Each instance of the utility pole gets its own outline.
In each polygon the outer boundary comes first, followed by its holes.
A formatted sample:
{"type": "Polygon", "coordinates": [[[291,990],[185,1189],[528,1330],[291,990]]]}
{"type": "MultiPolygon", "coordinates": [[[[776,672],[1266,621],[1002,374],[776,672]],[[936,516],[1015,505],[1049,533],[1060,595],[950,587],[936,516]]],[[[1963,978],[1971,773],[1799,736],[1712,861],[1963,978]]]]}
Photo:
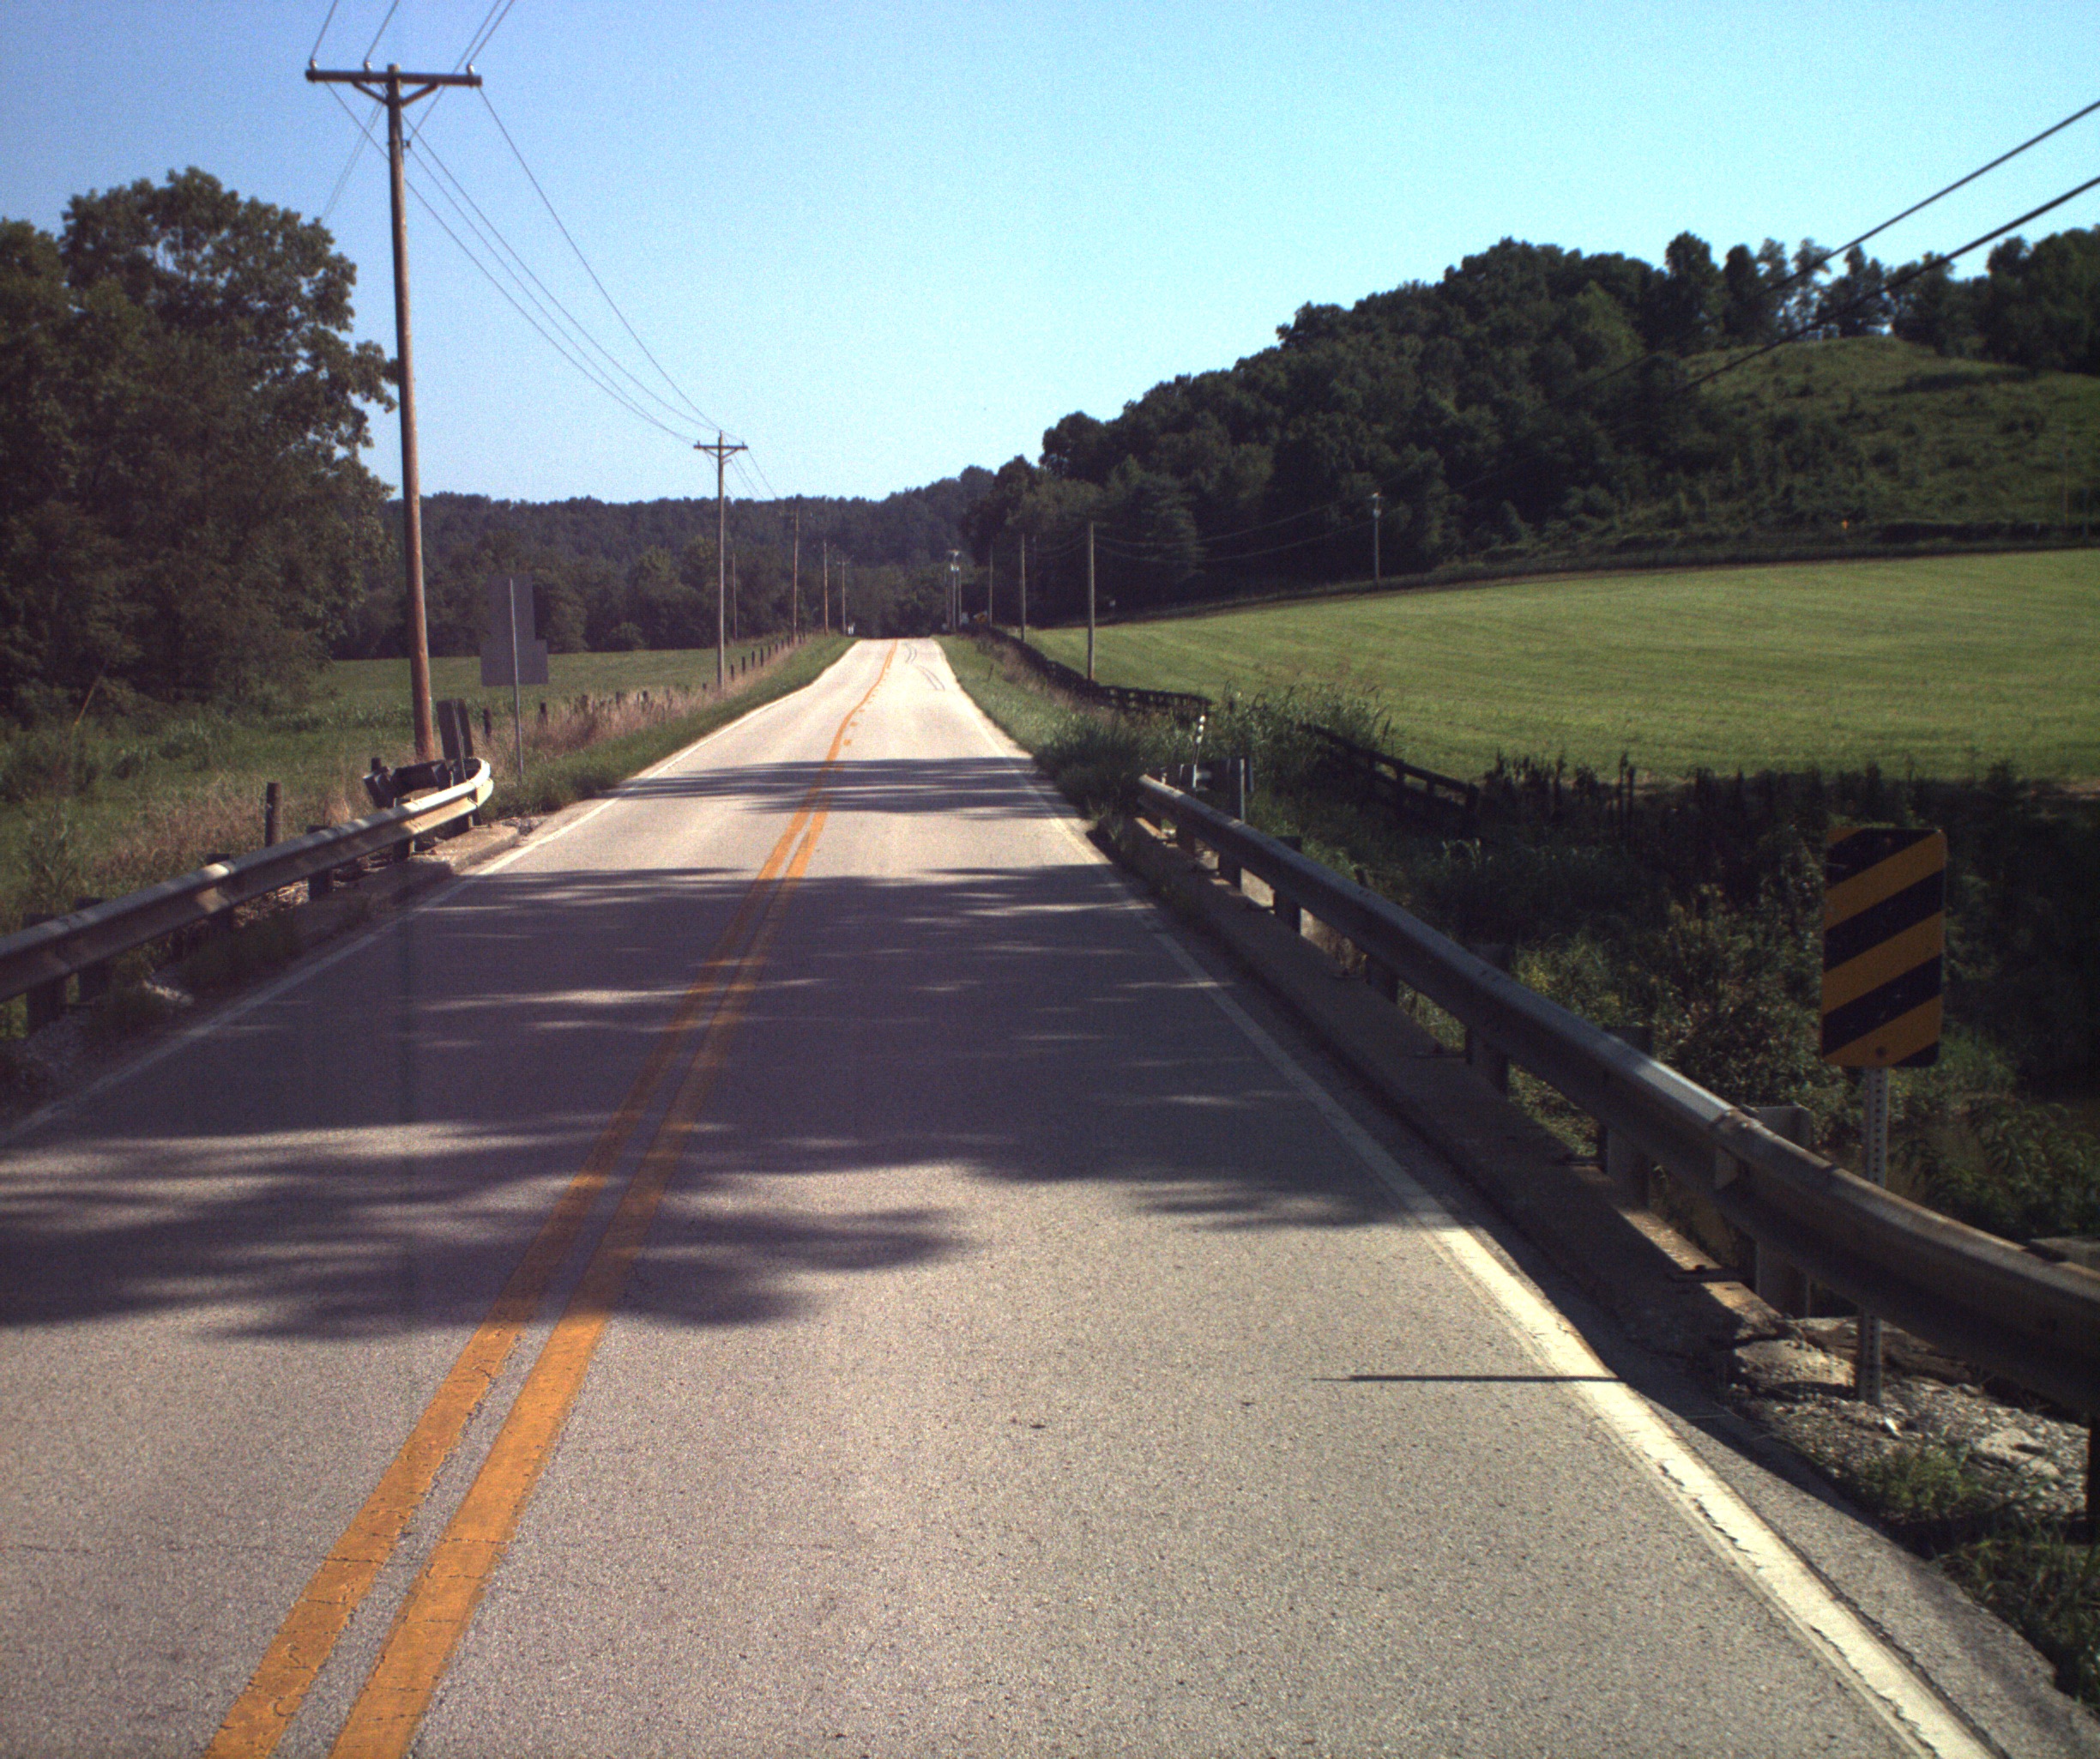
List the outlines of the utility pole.
{"type": "Polygon", "coordinates": [[[830,560],[828,539],[822,543],[822,617],[823,632],[828,635],[830,632],[830,560]]]}
{"type": "Polygon", "coordinates": [[[848,626],[848,584],[850,558],[842,553],[841,559],[840,600],[840,621],[842,632],[848,626]]]}
{"type": "Polygon", "coordinates": [[[1027,535],[1023,534],[1020,541],[1019,560],[1019,630],[1021,641],[1025,644],[1027,636],[1026,559],[1028,548],[1027,535]]]}
{"type": "Polygon", "coordinates": [[[729,554],[731,623],[732,638],[740,642],[740,595],[737,577],[737,559],[733,540],[731,541],[729,554]]]}
{"type": "Polygon", "coordinates": [[[1089,521],[1087,525],[1087,655],[1086,677],[1090,683],[1095,680],[1095,565],[1094,523],[1089,521]]]}
{"type": "Polygon", "coordinates": [[[987,631],[993,626],[995,571],[996,557],[995,546],[988,546],[987,569],[987,615],[986,620],[987,631]]]}
{"type": "Polygon", "coordinates": [[[461,74],[403,74],[397,63],[390,63],[383,75],[375,74],[368,65],[355,70],[322,70],[311,61],[304,76],[311,83],[347,84],[387,106],[404,520],[403,546],[407,599],[407,625],[413,734],[417,760],[428,761],[437,757],[431,698],[419,505],[419,473],[415,419],[405,212],[403,110],[444,86],[480,87],[482,80],[471,68],[461,74]]]}
{"type": "Polygon", "coordinates": [[[791,555],[791,642],[799,639],[799,569],[800,512],[799,505],[794,513],[794,537],[791,555]]]}
{"type": "Polygon", "coordinates": [[[726,688],[727,601],[727,551],[725,471],[727,456],[748,449],[742,444],[728,444],[719,431],[715,443],[696,443],[694,450],[713,454],[717,465],[718,511],[717,693],[726,688]]]}
{"type": "Polygon", "coordinates": [[[950,633],[954,632],[957,624],[958,577],[958,550],[952,548],[948,553],[948,565],[946,587],[945,623],[950,633]]]}
{"type": "Polygon", "coordinates": [[[1382,493],[1374,490],[1371,497],[1373,523],[1373,571],[1374,585],[1382,581],[1380,550],[1380,529],[1382,515],[1382,493]]]}

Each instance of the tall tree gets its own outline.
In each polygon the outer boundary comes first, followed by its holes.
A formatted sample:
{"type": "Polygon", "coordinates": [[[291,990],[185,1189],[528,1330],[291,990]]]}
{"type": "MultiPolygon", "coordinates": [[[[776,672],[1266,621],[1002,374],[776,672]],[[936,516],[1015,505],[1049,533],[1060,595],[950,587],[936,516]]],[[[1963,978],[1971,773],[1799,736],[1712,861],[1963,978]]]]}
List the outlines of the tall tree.
{"type": "Polygon", "coordinates": [[[383,545],[382,488],[357,457],[369,437],[365,405],[386,401],[383,351],[347,340],[354,270],[319,223],[234,193],[196,169],[75,199],[57,240],[15,222],[0,229],[0,356],[9,360],[4,432],[0,432],[0,697],[19,716],[81,698],[99,678],[160,698],[262,697],[302,683],[360,606],[362,567],[383,545]]]}

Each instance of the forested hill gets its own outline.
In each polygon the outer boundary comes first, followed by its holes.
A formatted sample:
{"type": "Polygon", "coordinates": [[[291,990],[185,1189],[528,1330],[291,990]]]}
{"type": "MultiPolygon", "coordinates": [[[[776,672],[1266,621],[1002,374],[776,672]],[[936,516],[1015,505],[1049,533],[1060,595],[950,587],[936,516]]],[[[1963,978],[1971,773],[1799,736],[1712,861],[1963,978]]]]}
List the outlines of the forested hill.
{"type": "MultiPolygon", "coordinates": [[[[440,493],[424,499],[423,524],[426,550],[441,555],[471,549],[490,532],[507,529],[528,547],[600,557],[625,572],[652,547],[678,553],[697,535],[713,535],[717,506],[712,497],[611,504],[588,498],[544,503],[498,500],[483,496],[440,493]]],[[[865,565],[915,565],[946,557],[965,511],[991,486],[991,473],[973,468],[956,477],[874,499],[820,497],[727,503],[727,521],[732,541],[746,547],[790,543],[798,515],[806,550],[815,558],[824,543],[865,565]]],[[[398,529],[401,502],[389,503],[389,517],[398,529]]]]}
{"type": "MultiPolygon", "coordinates": [[[[1838,269],[1813,244],[1734,247],[1719,265],[1703,240],[1681,234],[1661,264],[1506,239],[1429,281],[1297,313],[1273,345],[1228,367],[1158,384],[1107,420],[1074,412],[1045,432],[1041,455],[872,501],[732,502],[735,611],[751,630],[783,626],[791,614],[793,523],[800,511],[803,581],[820,571],[822,546],[853,557],[860,627],[884,634],[928,627],[940,616],[945,553],[958,543],[1010,583],[1027,543],[1032,614],[1044,622],[1082,614],[1089,523],[1103,612],[1113,616],[1246,591],[1368,579],[1377,561],[1389,577],[1469,565],[1514,571],[1641,559],[1720,559],[1897,543],[2048,541],[2082,528],[2100,482],[2100,231],[2001,245],[1979,277],[1892,269],[1853,250],[1838,269]]],[[[685,644],[712,638],[715,508],[710,500],[532,505],[440,494],[424,514],[433,648],[470,652],[478,638],[480,582],[498,567],[533,567],[557,648],[685,644]]],[[[400,643],[398,586],[384,568],[338,653],[391,651],[400,643]]]]}
{"type": "Polygon", "coordinates": [[[1854,249],[1838,263],[1813,244],[1733,247],[1721,263],[1690,233],[1672,241],[1662,265],[1506,239],[1444,274],[1342,306],[1307,305],[1279,330],[1277,343],[1227,368],[1158,384],[1107,420],[1075,412],[1047,430],[1040,460],[1013,459],[969,517],[974,553],[1005,558],[1026,540],[1045,614],[1080,602],[1085,524],[1093,524],[1102,592],[1125,610],[1270,583],[1363,579],[1372,572],[1374,508],[1389,575],[1480,560],[1518,568],[1651,553],[1755,553],[1845,542],[1988,540],[2080,523],[2100,456],[2100,230],[2000,245],[1980,277],[1890,269],[1854,249]]]}

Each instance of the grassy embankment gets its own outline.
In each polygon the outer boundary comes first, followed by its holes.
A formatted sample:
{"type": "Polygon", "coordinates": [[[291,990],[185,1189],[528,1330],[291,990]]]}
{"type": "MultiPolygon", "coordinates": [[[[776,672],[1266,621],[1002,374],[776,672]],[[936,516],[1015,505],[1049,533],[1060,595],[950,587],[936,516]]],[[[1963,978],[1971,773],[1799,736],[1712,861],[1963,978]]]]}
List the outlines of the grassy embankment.
{"type": "MultiPolygon", "coordinates": [[[[1560,758],[1608,774],[1624,754],[1644,772],[1880,768],[1948,778],[1977,775],[2002,760],[2030,777],[2079,781],[2100,777],[2100,550],[2083,550],[1562,578],[1252,607],[1100,629],[1095,670],[1103,681],[1228,697],[1312,686],[1373,695],[1391,727],[1388,747],[1419,764],[1475,776],[1501,755],[1560,758]]],[[[1083,629],[1031,632],[1045,653],[1083,668],[1083,629]]]]}
{"type": "MultiPolygon", "coordinates": [[[[135,721],[38,728],[0,741],[0,932],[14,928],[28,912],[67,909],[76,895],[116,896],[196,866],[209,853],[247,851],[262,842],[263,783],[280,782],[285,834],[371,811],[359,779],[373,755],[396,765],[413,754],[405,660],[336,662],[304,707],[250,718],[200,708],[135,721]]],[[[492,816],[544,812],[612,785],[746,710],[809,682],[848,645],[844,637],[819,637],[731,682],[726,696],[714,695],[715,650],[551,656],[549,686],[523,692],[526,777],[521,788],[515,773],[509,690],[482,690],[476,659],[434,660],[432,692],[491,710],[493,735],[476,741],[496,774],[492,816]]],[[[0,1011],[0,1031],[19,1031],[20,1001],[0,1011]]],[[[757,654],[757,643],[731,650],[733,665],[757,654]]]]}

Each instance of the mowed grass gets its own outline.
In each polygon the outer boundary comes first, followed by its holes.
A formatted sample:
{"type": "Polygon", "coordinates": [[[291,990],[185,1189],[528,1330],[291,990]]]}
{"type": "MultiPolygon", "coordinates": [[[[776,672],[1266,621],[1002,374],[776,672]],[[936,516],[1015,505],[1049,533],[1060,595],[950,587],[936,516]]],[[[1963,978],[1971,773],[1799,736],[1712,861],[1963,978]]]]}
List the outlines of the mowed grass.
{"type": "MultiPolygon", "coordinates": [[[[1624,753],[1642,771],[1881,768],[1959,779],[2006,760],[2029,777],[2085,782],[2100,773],[2100,547],[2083,550],[1548,579],[1256,607],[1100,630],[1096,672],[1103,681],[1226,696],[1321,686],[1372,692],[1392,722],[1389,747],[1416,762],[1473,775],[1502,755],[1562,758],[1610,773],[1624,753]]],[[[1045,652],[1083,668],[1084,629],[1031,632],[1045,652]]]]}

